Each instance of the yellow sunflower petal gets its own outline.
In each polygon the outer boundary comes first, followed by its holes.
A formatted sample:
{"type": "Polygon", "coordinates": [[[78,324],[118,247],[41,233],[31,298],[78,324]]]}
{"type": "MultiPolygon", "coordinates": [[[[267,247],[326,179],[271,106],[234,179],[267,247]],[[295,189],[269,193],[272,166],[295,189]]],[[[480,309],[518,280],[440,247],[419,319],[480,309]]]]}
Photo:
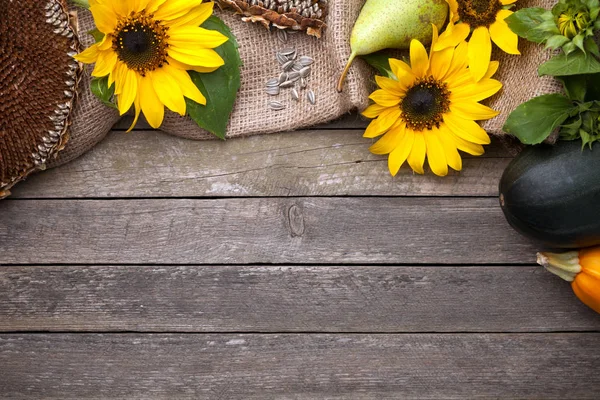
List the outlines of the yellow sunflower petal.
{"type": "Polygon", "coordinates": [[[99,31],[103,33],[108,34],[113,32],[116,26],[118,17],[113,8],[102,4],[96,4],[90,7],[90,12],[93,14],[94,22],[99,31]]]}
{"type": "Polygon", "coordinates": [[[80,62],[90,64],[96,62],[97,59],[99,54],[98,47],[97,45],[93,45],[88,48],[82,52],[74,56],[75,59],[80,62]]]}
{"type": "Polygon", "coordinates": [[[384,90],[380,89],[381,90],[377,90],[370,95],[369,98],[379,105],[386,107],[392,107],[397,106],[400,102],[400,97],[384,90]]]}
{"type": "Polygon", "coordinates": [[[111,73],[114,69],[116,65],[118,60],[117,55],[114,51],[103,51],[99,52],[95,67],[91,75],[94,77],[103,77],[111,73]]]}
{"type": "Polygon", "coordinates": [[[399,85],[398,81],[386,77],[380,76],[375,76],[376,84],[382,89],[393,94],[398,96],[402,96],[405,91],[401,89],[400,85],[399,85]]]}
{"type": "Polygon", "coordinates": [[[438,137],[443,147],[446,158],[447,163],[450,167],[456,171],[462,171],[462,159],[457,149],[457,147],[452,134],[447,127],[448,126],[441,124],[439,131],[439,135],[438,137]]]}
{"type": "Polygon", "coordinates": [[[492,47],[489,32],[487,27],[478,27],[473,32],[468,45],[468,50],[469,68],[475,80],[478,81],[482,79],[488,69],[491,58],[491,53],[492,47]]]}
{"type": "Polygon", "coordinates": [[[472,120],[463,119],[451,113],[448,113],[443,115],[444,122],[449,129],[455,136],[476,144],[490,144],[490,138],[486,131],[478,124],[472,120]]]}
{"type": "Polygon", "coordinates": [[[220,67],[211,67],[193,66],[180,62],[170,57],[167,57],[168,64],[178,69],[184,70],[186,71],[193,70],[197,72],[204,73],[209,73],[213,72],[220,67]]]}
{"type": "Polygon", "coordinates": [[[206,99],[205,97],[198,88],[193,82],[187,71],[181,70],[172,67],[168,67],[168,73],[175,78],[176,81],[178,82],[184,96],[192,100],[201,105],[206,105],[206,99]]]}
{"type": "Polygon", "coordinates": [[[387,130],[381,128],[379,124],[379,119],[375,119],[370,122],[365,131],[363,135],[363,137],[368,138],[374,138],[379,136],[385,133],[386,131],[387,130]]]}
{"type": "Polygon", "coordinates": [[[135,98],[134,102],[135,114],[134,119],[128,130],[126,132],[128,133],[132,131],[137,123],[138,122],[141,110],[141,101],[139,93],[135,98]]]}
{"type": "Polygon", "coordinates": [[[157,10],[166,0],[149,0],[145,8],[146,13],[151,14],[155,13],[157,10]]]}
{"type": "Polygon", "coordinates": [[[398,172],[408,157],[411,152],[413,146],[414,140],[415,135],[413,131],[409,129],[405,129],[404,133],[399,142],[396,148],[389,154],[388,161],[388,168],[392,176],[396,176],[398,172]]]}
{"type": "Polygon", "coordinates": [[[462,151],[475,156],[479,156],[484,154],[484,149],[482,145],[470,142],[454,135],[454,140],[458,150],[462,151]]]}
{"type": "Polygon", "coordinates": [[[373,154],[382,155],[388,154],[392,152],[398,145],[400,141],[404,134],[406,125],[402,124],[396,128],[389,131],[380,139],[376,143],[372,145],[369,149],[373,154]]]}
{"type": "Polygon", "coordinates": [[[391,58],[389,59],[390,67],[395,76],[399,78],[405,75],[406,74],[413,74],[413,72],[410,66],[403,61],[396,59],[391,58]]]}
{"type": "Polygon", "coordinates": [[[455,49],[453,55],[452,61],[447,73],[443,79],[447,81],[452,81],[453,77],[463,72],[467,68],[468,64],[468,46],[467,42],[462,41],[455,49]]]}
{"type": "Polygon", "coordinates": [[[513,4],[518,0],[500,0],[500,3],[503,5],[508,5],[513,4]]]}
{"type": "MultiPolygon", "coordinates": [[[[119,61],[118,61],[115,69],[112,74],[114,78],[115,86],[115,94],[118,95],[122,93],[122,89],[125,82],[125,77],[128,70],[127,65],[119,61]]],[[[109,78],[110,80],[110,75],[109,78]]]]}
{"type": "Polygon", "coordinates": [[[149,74],[145,77],[141,78],[140,83],[140,98],[141,108],[147,121],[150,125],[152,127],[156,129],[160,127],[164,118],[164,106],[158,97],[152,83],[152,75],[149,74]]]}
{"type": "Polygon", "coordinates": [[[176,79],[169,73],[169,69],[165,67],[154,70],[152,73],[152,81],[153,87],[160,101],[169,109],[183,116],[186,112],[186,105],[182,91],[176,79]]]}
{"type": "Polygon", "coordinates": [[[183,63],[194,66],[213,67],[219,67],[224,65],[224,60],[213,49],[205,49],[189,50],[185,48],[175,47],[171,47],[169,50],[169,55],[173,58],[183,63]]]}
{"type": "Polygon", "coordinates": [[[203,3],[199,6],[195,8],[188,13],[182,16],[171,21],[169,25],[171,27],[176,27],[185,25],[198,26],[202,24],[212,15],[214,3],[212,2],[206,2],[208,3],[203,3]]]}
{"type": "Polygon", "coordinates": [[[432,51],[431,59],[430,64],[430,70],[433,77],[439,80],[443,79],[450,68],[452,59],[454,54],[454,47],[450,47],[439,51],[432,51]]]}
{"type": "Polygon", "coordinates": [[[457,0],[446,0],[449,6],[449,12],[450,16],[449,17],[449,21],[455,22],[458,21],[459,17],[458,12],[458,4],[457,0]]]}
{"type": "Polygon", "coordinates": [[[502,83],[494,79],[484,79],[474,84],[469,84],[452,90],[450,96],[451,101],[456,102],[454,101],[468,100],[478,102],[491,96],[498,92],[502,87],[502,83]]]}
{"type": "Polygon", "coordinates": [[[454,102],[450,104],[451,113],[461,118],[471,120],[485,120],[493,118],[497,116],[499,112],[479,103],[471,101],[463,101],[459,102],[454,102]]]}
{"type": "Polygon", "coordinates": [[[372,104],[369,106],[361,113],[364,117],[372,119],[377,117],[382,111],[386,109],[386,107],[381,106],[377,104],[372,104]]]}
{"type": "Polygon", "coordinates": [[[488,79],[492,77],[497,71],[499,67],[499,62],[497,61],[491,61],[487,72],[486,73],[483,79],[488,79]]]}
{"type": "Polygon", "coordinates": [[[169,30],[169,46],[174,46],[178,48],[199,49],[211,49],[219,46],[228,41],[228,37],[215,30],[210,30],[199,27],[189,26],[181,26],[183,27],[171,28],[169,30]]]}
{"type": "Polygon", "coordinates": [[[448,166],[445,154],[444,149],[438,137],[439,133],[438,129],[434,127],[431,131],[426,131],[424,134],[427,151],[427,157],[430,168],[435,175],[440,176],[446,176],[448,173],[448,166]]]}
{"type": "Polygon", "coordinates": [[[132,70],[128,69],[124,78],[124,83],[122,87],[122,92],[117,99],[117,103],[120,115],[125,114],[131,107],[135,99],[138,94],[138,74],[132,70]]]}
{"type": "Polygon", "coordinates": [[[426,50],[422,43],[417,40],[413,39],[410,44],[410,55],[411,67],[413,72],[415,76],[420,77],[424,77],[428,71],[429,65],[429,58],[426,50]]]}
{"type": "Polygon", "coordinates": [[[518,37],[508,26],[504,19],[513,14],[513,12],[506,10],[500,10],[496,16],[496,20],[489,28],[489,33],[493,41],[500,49],[509,54],[518,55],[520,54],[518,47],[518,37]]]}
{"type": "Polygon", "coordinates": [[[426,153],[426,146],[424,137],[423,133],[419,132],[414,132],[414,140],[412,148],[407,160],[412,170],[419,174],[424,174],[423,164],[424,164],[426,153]]]}
{"type": "Polygon", "coordinates": [[[468,24],[464,23],[460,23],[451,26],[453,27],[449,30],[451,25],[449,25],[445,32],[440,35],[433,49],[435,51],[440,51],[446,48],[451,47],[455,47],[467,38],[470,32],[470,28],[468,24]]]}
{"type": "Polygon", "coordinates": [[[155,19],[160,20],[167,21],[174,20],[187,14],[193,9],[201,4],[203,0],[167,0],[161,5],[160,5],[154,14],[155,19]]]}

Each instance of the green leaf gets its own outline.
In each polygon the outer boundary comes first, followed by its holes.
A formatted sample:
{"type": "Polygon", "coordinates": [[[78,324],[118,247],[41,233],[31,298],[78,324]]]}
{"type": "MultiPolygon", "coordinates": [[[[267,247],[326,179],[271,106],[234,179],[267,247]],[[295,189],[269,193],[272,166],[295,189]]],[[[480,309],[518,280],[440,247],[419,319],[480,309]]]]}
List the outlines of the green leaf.
{"type": "Polygon", "coordinates": [[[505,19],[510,29],[519,36],[536,43],[542,43],[552,36],[560,33],[555,25],[553,16],[551,11],[538,7],[527,8],[517,11],[505,19]]]}
{"type": "Polygon", "coordinates": [[[96,44],[102,41],[105,35],[105,34],[100,31],[99,29],[95,28],[93,29],[88,31],[87,33],[91,35],[94,39],[96,44]]]}
{"type": "Polygon", "coordinates": [[[568,38],[562,35],[552,35],[546,42],[546,48],[555,49],[561,48],[564,45],[569,42],[568,38]]]}
{"type": "Polygon", "coordinates": [[[115,87],[114,82],[109,89],[108,84],[108,75],[101,78],[93,78],[90,83],[90,88],[92,93],[105,105],[112,108],[118,109],[113,100],[115,87]]]}
{"type": "Polygon", "coordinates": [[[550,94],[537,97],[517,107],[517,109],[510,114],[503,128],[505,132],[512,134],[518,138],[522,143],[530,145],[541,143],[557,128],[567,119],[574,106],[571,100],[560,94],[550,94]]]}
{"type": "Polygon", "coordinates": [[[192,80],[207,99],[207,104],[204,106],[186,98],[187,110],[189,115],[201,128],[205,129],[221,139],[225,139],[227,125],[241,84],[240,69],[242,62],[239,55],[237,40],[225,23],[215,16],[212,16],[201,26],[206,29],[219,31],[228,37],[229,41],[215,49],[224,60],[226,64],[211,73],[200,73],[193,71],[189,71],[192,80]]]}
{"type": "Polygon", "coordinates": [[[580,51],[578,51],[568,55],[564,54],[559,54],[540,66],[537,73],[541,76],[547,75],[558,76],[578,75],[587,74],[600,73],[600,63],[597,58],[590,54],[587,55],[580,51]]]}
{"type": "Polygon", "coordinates": [[[383,76],[393,79],[397,79],[391,70],[389,60],[390,56],[384,52],[378,52],[373,54],[365,55],[361,56],[367,63],[373,67],[383,76]]]}
{"type": "Polygon", "coordinates": [[[570,100],[582,102],[586,100],[585,99],[587,88],[587,82],[586,75],[574,75],[570,76],[566,76],[558,77],[559,80],[562,81],[564,87],[567,95],[570,100]]]}

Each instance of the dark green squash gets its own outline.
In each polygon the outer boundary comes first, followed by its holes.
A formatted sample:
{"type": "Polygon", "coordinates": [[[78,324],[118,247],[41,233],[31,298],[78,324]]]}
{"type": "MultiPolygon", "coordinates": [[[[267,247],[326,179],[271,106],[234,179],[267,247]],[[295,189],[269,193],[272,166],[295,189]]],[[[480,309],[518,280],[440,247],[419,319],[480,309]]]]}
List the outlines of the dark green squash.
{"type": "Polygon", "coordinates": [[[593,151],[586,147],[582,150],[580,141],[566,142],[562,141],[553,146],[547,145],[528,147],[508,165],[500,181],[500,205],[510,225],[524,235],[540,242],[547,246],[559,248],[579,248],[600,244],[600,146],[595,146],[593,151]]]}

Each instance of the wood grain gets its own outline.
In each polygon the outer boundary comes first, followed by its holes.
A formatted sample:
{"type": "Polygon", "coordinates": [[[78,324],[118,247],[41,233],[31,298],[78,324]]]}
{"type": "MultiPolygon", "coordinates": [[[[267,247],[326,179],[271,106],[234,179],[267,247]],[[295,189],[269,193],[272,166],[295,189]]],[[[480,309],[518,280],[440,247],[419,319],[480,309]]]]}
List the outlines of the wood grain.
{"type": "Polygon", "coordinates": [[[362,130],[329,130],[306,131],[222,141],[189,141],[157,132],[114,132],[91,151],[79,159],[62,167],[37,174],[15,188],[12,198],[158,197],[271,196],[339,196],[343,195],[412,196],[418,195],[453,196],[497,196],[500,176],[512,157],[510,152],[499,140],[487,147],[487,154],[482,158],[465,157],[463,172],[451,172],[449,177],[439,178],[428,172],[424,176],[413,174],[408,166],[404,166],[397,177],[392,178],[387,169],[387,157],[372,155],[367,149],[373,141],[362,138],[362,130]]]}
{"type": "Polygon", "coordinates": [[[330,264],[497,264],[534,262],[536,247],[511,229],[506,222],[495,198],[382,198],[288,198],[109,200],[10,200],[0,203],[0,250],[4,264],[245,264],[251,263],[330,264]]]}
{"type": "Polygon", "coordinates": [[[47,266],[43,267],[0,267],[0,331],[45,331],[230,332],[524,332],[600,330],[600,318],[576,299],[569,285],[538,267],[359,267],[189,266],[47,266]]]}
{"type": "Polygon", "coordinates": [[[0,391],[6,398],[85,399],[93,398],[194,399],[383,399],[408,399],[417,398],[440,399],[489,398],[550,399],[596,399],[600,389],[598,372],[600,333],[576,334],[544,334],[348,335],[234,335],[212,334],[206,335],[74,334],[0,335],[0,364],[3,370],[0,391]]]}

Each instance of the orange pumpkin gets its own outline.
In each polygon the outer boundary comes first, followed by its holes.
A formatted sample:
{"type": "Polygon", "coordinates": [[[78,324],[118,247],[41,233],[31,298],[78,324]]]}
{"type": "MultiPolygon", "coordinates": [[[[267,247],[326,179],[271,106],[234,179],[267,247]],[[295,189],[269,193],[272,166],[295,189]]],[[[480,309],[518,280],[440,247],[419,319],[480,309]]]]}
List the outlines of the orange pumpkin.
{"type": "Polygon", "coordinates": [[[600,314],[600,246],[560,254],[554,253],[538,253],[538,263],[543,266],[549,271],[570,282],[573,290],[577,297],[585,304],[600,314]]]}

